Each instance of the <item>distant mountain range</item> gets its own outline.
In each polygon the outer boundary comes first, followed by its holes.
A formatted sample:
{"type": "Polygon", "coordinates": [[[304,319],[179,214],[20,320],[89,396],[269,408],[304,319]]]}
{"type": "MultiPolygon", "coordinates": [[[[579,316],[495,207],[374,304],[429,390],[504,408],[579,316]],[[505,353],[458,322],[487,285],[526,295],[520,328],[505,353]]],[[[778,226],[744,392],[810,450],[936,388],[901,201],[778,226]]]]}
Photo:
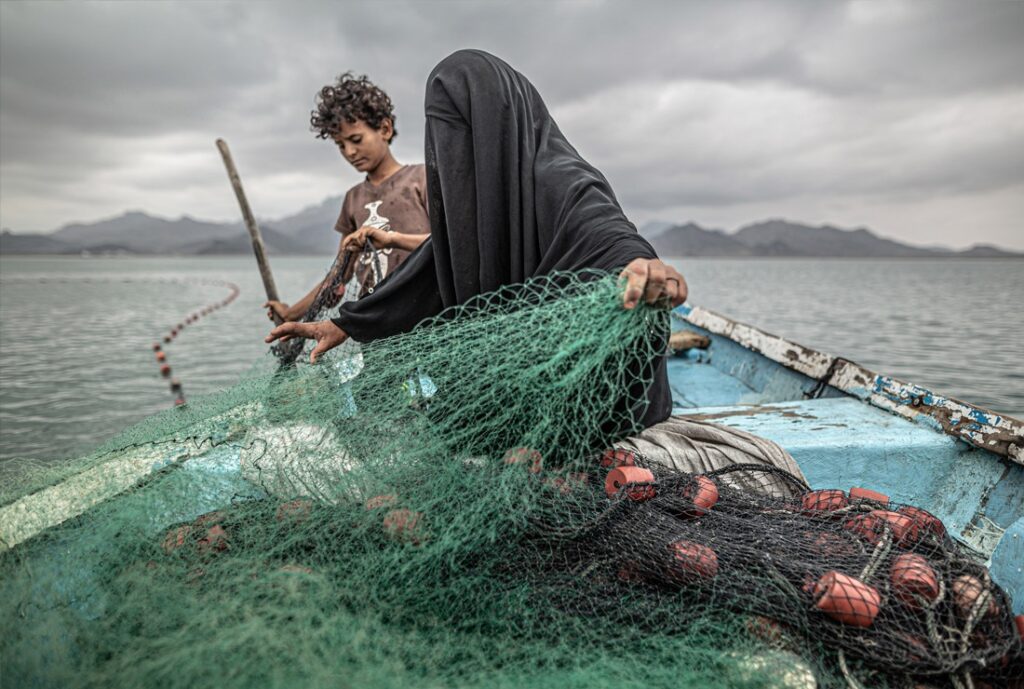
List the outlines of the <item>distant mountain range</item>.
{"type": "MultiPolygon", "coordinates": [[[[176,220],[157,218],[140,211],[130,211],[116,217],[92,223],[76,223],[67,225],[49,234],[19,234],[6,230],[0,233],[0,254],[83,254],[192,255],[218,255],[251,253],[251,242],[242,222],[230,223],[207,222],[184,216],[176,220]]],[[[278,255],[331,254],[338,249],[339,235],[333,230],[343,200],[341,196],[326,198],[321,204],[309,207],[296,214],[275,220],[259,220],[260,230],[268,253],[278,255]]]]}
{"type": "MultiPolygon", "coordinates": [[[[937,247],[914,246],[881,237],[864,228],[849,230],[826,225],[818,227],[777,219],[747,225],[732,233],[703,227],[691,222],[679,225],[663,221],[652,221],[639,229],[661,255],[671,257],[790,257],[859,258],[1024,258],[1024,254],[982,244],[960,251],[937,247]]],[[[242,223],[215,223],[184,216],[176,220],[161,219],[139,211],[130,211],[114,218],[91,223],[73,223],[48,234],[17,234],[5,229],[0,235],[0,254],[78,254],[209,255],[244,254],[251,252],[251,243],[242,223]]],[[[328,198],[293,215],[259,222],[268,253],[280,255],[330,255],[337,249],[339,237],[333,228],[340,210],[342,196],[328,198]]]]}
{"type": "Polygon", "coordinates": [[[992,246],[979,244],[964,250],[910,245],[881,237],[864,228],[849,230],[826,225],[816,227],[779,219],[773,219],[744,226],[733,233],[704,228],[692,222],[665,227],[665,223],[649,223],[640,230],[660,255],[671,257],[807,257],[830,258],[1024,258],[1024,253],[1011,252],[992,246]]]}

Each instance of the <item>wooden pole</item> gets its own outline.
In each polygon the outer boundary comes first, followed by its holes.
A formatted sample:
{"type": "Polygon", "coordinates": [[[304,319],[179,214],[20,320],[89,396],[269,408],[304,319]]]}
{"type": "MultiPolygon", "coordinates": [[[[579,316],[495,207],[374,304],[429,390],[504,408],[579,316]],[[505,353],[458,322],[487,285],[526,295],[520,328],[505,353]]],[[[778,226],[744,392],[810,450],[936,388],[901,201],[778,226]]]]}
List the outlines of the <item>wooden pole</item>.
{"type": "MultiPolygon", "coordinates": [[[[248,231],[251,239],[254,252],[268,300],[279,301],[278,292],[267,259],[263,242],[258,225],[249,205],[242,186],[241,181],[226,143],[223,139],[217,139],[216,144],[222,156],[229,178],[237,199],[248,231]]],[[[279,324],[283,321],[274,313],[274,324],[279,324]]]]}

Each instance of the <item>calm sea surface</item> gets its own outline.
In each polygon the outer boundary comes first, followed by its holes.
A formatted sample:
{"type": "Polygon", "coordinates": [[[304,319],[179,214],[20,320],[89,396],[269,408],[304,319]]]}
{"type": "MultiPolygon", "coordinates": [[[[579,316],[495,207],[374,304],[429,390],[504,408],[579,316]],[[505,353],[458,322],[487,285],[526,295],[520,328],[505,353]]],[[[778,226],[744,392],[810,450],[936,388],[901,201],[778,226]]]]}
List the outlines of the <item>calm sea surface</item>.
{"type": "MultiPolygon", "coordinates": [[[[58,459],[86,452],[130,424],[171,405],[167,382],[160,377],[150,344],[191,312],[227,297],[229,288],[209,281],[231,281],[242,288],[238,301],[189,327],[166,349],[171,366],[190,396],[228,387],[267,351],[262,339],[270,325],[260,307],[264,298],[253,258],[74,258],[0,257],[0,461],[12,458],[58,459]]],[[[809,346],[846,357],[868,367],[1019,418],[1024,414],[1024,261],[699,260],[676,261],[690,282],[691,301],[809,346]]],[[[286,300],[299,297],[321,277],[329,261],[315,258],[275,258],[272,265],[279,289],[286,300]]]]}

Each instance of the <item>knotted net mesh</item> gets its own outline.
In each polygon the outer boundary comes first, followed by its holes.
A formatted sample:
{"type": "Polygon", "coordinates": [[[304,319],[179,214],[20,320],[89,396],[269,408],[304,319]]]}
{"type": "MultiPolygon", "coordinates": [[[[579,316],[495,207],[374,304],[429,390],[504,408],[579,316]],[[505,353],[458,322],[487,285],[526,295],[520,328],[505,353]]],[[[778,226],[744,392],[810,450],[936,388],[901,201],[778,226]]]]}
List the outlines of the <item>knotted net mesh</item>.
{"type": "Polygon", "coordinates": [[[934,686],[961,686],[967,673],[997,684],[1020,672],[1022,655],[1006,596],[925,511],[883,503],[882,496],[808,490],[799,479],[778,470],[740,465],[702,476],[669,471],[613,444],[636,431],[655,360],[664,353],[668,311],[647,306],[625,311],[613,276],[555,275],[481,297],[401,336],[329,355],[317,366],[262,362],[235,388],[150,418],[62,472],[60,479],[9,499],[0,509],[0,611],[6,624],[0,647],[4,687],[756,687],[905,686],[911,674],[934,686]]]}

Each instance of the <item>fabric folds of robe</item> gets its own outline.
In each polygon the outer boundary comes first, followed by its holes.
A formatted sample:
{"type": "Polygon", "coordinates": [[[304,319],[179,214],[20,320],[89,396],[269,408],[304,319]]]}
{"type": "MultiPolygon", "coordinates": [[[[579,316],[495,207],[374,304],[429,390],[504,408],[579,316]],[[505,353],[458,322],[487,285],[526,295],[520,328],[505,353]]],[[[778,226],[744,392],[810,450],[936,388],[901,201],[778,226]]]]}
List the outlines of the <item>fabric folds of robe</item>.
{"type": "MultiPolygon", "coordinates": [[[[625,217],[606,178],[578,154],[558,128],[533,84],[503,61],[480,50],[457,51],[437,65],[428,79],[425,98],[427,190],[432,236],[370,295],[344,305],[333,322],[357,341],[368,341],[412,330],[421,321],[483,293],[556,271],[619,270],[636,258],[657,259],[656,253],[625,217]]],[[[666,418],[672,409],[664,357],[653,364],[653,381],[646,392],[646,409],[639,423],[645,427],[666,418]]]]}
{"type": "MultiPolygon", "coordinates": [[[[806,479],[796,462],[790,454],[774,442],[735,428],[689,418],[684,415],[676,415],[616,444],[620,448],[631,449],[640,453],[651,462],[679,472],[694,474],[712,471],[740,464],[765,466],[784,470],[806,484],[806,479]]],[[[722,476],[719,480],[746,491],[778,498],[795,497],[800,494],[792,485],[774,479],[770,473],[760,477],[754,472],[738,472],[722,476]]]]}

